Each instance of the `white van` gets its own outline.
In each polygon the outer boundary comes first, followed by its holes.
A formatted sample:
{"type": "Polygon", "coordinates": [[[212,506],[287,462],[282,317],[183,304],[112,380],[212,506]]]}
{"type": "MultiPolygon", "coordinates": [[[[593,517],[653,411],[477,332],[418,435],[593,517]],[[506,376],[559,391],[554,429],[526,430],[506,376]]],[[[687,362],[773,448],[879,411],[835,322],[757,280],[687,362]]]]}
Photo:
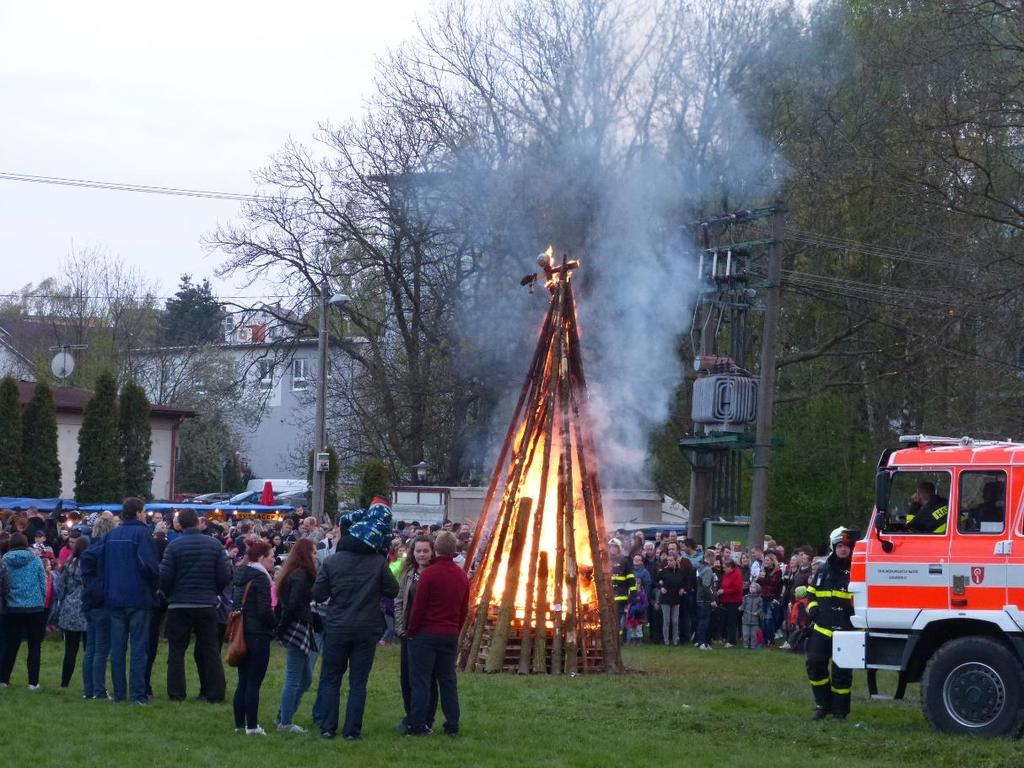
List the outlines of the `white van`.
{"type": "Polygon", "coordinates": [[[262,492],[266,482],[270,482],[275,495],[287,493],[303,493],[309,490],[309,485],[307,480],[303,479],[279,479],[267,478],[255,479],[255,478],[248,481],[244,492],[262,492]]]}

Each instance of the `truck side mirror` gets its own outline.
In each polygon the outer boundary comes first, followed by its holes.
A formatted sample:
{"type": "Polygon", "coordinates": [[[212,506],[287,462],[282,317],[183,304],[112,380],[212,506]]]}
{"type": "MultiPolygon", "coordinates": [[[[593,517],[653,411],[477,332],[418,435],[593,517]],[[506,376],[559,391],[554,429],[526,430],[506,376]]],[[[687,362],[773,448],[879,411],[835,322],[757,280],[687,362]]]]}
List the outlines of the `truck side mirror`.
{"type": "Polygon", "coordinates": [[[883,469],[876,474],[875,491],[875,507],[880,514],[887,514],[890,488],[892,477],[892,473],[883,469]]]}
{"type": "Polygon", "coordinates": [[[881,533],[882,528],[887,526],[888,518],[888,506],[889,496],[892,479],[892,472],[885,470],[881,470],[876,474],[875,491],[875,505],[876,509],[875,530],[876,537],[879,541],[884,552],[891,553],[894,548],[893,542],[882,538],[881,533]]]}

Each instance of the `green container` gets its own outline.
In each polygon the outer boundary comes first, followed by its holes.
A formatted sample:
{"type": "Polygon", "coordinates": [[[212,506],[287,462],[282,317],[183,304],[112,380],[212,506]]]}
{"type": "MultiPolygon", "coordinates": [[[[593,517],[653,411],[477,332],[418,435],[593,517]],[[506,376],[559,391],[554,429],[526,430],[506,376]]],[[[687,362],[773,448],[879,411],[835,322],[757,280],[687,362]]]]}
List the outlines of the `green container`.
{"type": "Polygon", "coordinates": [[[745,550],[749,548],[749,522],[713,520],[704,520],[704,546],[709,547],[717,543],[729,545],[733,549],[745,550]]]}

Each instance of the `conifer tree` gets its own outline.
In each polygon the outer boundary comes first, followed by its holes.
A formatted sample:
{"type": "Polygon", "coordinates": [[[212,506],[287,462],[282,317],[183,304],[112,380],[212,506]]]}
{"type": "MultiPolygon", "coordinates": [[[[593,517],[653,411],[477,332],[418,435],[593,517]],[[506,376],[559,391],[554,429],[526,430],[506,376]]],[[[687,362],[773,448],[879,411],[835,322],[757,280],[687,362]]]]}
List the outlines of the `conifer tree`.
{"type": "Polygon", "coordinates": [[[153,473],[149,463],[152,445],[150,419],[150,404],[142,387],[133,380],[129,380],[122,388],[119,404],[119,438],[124,486],[124,495],[147,498],[151,496],[153,473]]]}
{"type": "Polygon", "coordinates": [[[61,469],[58,453],[58,435],[56,411],[52,389],[44,379],[36,383],[33,397],[25,409],[22,421],[22,477],[21,492],[24,496],[36,498],[54,498],[61,494],[61,469]]]}
{"type": "Polygon", "coordinates": [[[22,417],[17,380],[10,376],[5,376],[0,382],[0,496],[16,496],[21,493],[22,479],[22,417]]]}
{"type": "Polygon", "coordinates": [[[124,485],[118,425],[117,390],[113,374],[104,371],[97,379],[93,396],[85,408],[82,425],[78,437],[79,450],[75,476],[75,499],[81,503],[98,503],[120,501],[123,496],[124,485]]]}

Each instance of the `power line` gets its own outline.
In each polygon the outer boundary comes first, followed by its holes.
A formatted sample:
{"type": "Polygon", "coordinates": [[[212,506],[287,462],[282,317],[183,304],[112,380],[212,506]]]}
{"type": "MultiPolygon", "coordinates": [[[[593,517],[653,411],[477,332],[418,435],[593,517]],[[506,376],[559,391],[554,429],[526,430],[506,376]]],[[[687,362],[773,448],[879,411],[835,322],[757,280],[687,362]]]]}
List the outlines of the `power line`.
{"type": "MultiPolygon", "coordinates": [[[[0,299],[6,299],[30,301],[35,300],[80,301],[108,301],[125,300],[125,296],[80,295],[53,293],[32,293],[28,294],[12,293],[0,293],[0,299]]],[[[298,293],[294,294],[267,294],[252,296],[213,296],[214,300],[221,301],[241,300],[248,301],[260,301],[276,299],[309,299],[309,293],[298,293]]],[[[133,297],[132,300],[139,301],[146,299],[161,301],[178,298],[177,295],[160,296],[148,295],[141,297],[133,297]]]]}
{"type": "Polygon", "coordinates": [[[269,197],[259,195],[206,190],[169,187],[165,186],[102,181],[85,179],[46,176],[0,171],[0,180],[116,191],[211,199],[219,199],[240,202],[251,202],[270,199],[269,197]]]}

